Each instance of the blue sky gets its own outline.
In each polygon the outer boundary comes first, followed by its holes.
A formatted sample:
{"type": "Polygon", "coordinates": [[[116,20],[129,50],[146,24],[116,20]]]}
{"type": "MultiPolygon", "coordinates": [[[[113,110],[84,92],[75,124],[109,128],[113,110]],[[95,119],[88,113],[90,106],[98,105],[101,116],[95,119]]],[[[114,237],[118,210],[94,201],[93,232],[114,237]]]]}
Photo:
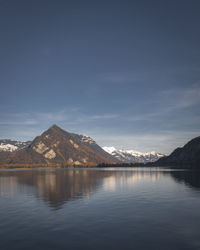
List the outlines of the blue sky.
{"type": "Polygon", "coordinates": [[[156,151],[168,154],[175,148],[182,145],[194,137],[200,135],[200,34],[199,30],[200,20],[200,2],[196,0],[186,1],[141,0],[135,1],[111,1],[69,1],[49,0],[19,1],[0,0],[0,87],[0,138],[8,138],[24,140],[30,140],[53,124],[57,124],[67,131],[87,134],[94,138],[101,146],[114,146],[118,148],[133,149],[141,151],[156,151]]]}

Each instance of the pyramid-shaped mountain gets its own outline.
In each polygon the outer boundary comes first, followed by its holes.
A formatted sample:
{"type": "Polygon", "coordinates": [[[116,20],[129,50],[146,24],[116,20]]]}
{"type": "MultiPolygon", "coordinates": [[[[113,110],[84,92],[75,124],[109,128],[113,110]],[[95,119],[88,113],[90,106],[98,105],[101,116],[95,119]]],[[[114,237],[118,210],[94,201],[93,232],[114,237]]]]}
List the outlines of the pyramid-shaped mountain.
{"type": "Polygon", "coordinates": [[[53,125],[46,131],[41,135],[35,138],[29,146],[20,150],[10,153],[5,163],[5,156],[4,159],[4,163],[13,164],[53,164],[76,165],[98,164],[103,163],[115,163],[120,162],[106,152],[99,146],[96,143],[93,139],[85,135],[80,135],[67,132],[62,129],[56,125],[53,125]]]}

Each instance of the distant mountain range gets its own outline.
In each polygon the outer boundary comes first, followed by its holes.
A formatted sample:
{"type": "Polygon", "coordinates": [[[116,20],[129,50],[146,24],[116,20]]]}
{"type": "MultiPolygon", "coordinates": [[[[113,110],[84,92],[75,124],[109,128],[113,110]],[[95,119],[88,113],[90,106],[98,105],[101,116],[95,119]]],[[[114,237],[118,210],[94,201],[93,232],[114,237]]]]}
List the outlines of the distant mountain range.
{"type": "Polygon", "coordinates": [[[27,147],[29,144],[30,146],[31,141],[24,142],[11,140],[9,139],[2,139],[4,140],[0,140],[0,152],[4,151],[5,152],[13,152],[20,149],[27,147]]]}
{"type": "Polygon", "coordinates": [[[42,135],[38,136],[32,141],[23,142],[5,139],[0,141],[0,164],[28,164],[32,165],[36,164],[53,165],[51,164],[73,165],[77,166],[84,165],[96,165],[104,163],[108,165],[112,164],[135,163],[146,164],[146,166],[170,166],[180,167],[184,166],[187,167],[200,166],[200,137],[197,137],[188,142],[184,147],[175,149],[169,156],[154,152],[150,152],[144,153],[133,150],[116,149],[113,147],[105,147],[101,148],[92,138],[86,135],[81,135],[67,132],[55,125],[53,125],[46,131],[42,135]]]}
{"type": "Polygon", "coordinates": [[[143,163],[154,162],[158,160],[160,158],[166,156],[164,155],[153,151],[151,152],[147,152],[145,153],[132,150],[117,149],[113,147],[103,147],[104,150],[113,156],[117,159],[124,162],[129,163],[143,163]]]}
{"type": "MultiPolygon", "coordinates": [[[[102,149],[114,157],[118,160],[122,162],[131,163],[141,163],[154,162],[165,155],[154,152],[151,152],[143,153],[133,150],[118,150],[113,147],[104,147],[101,149],[95,142],[92,138],[86,135],[79,135],[71,133],[71,135],[75,137],[76,139],[80,140],[83,145],[86,145],[93,149],[96,153],[98,153],[102,154],[102,149]]],[[[12,152],[17,151],[21,149],[23,149],[29,146],[32,142],[30,141],[25,142],[17,141],[6,139],[2,140],[0,140],[0,152],[12,152]]]]}
{"type": "Polygon", "coordinates": [[[55,125],[53,125],[46,131],[41,135],[37,137],[31,142],[19,142],[8,140],[1,140],[0,161],[1,164],[55,164],[76,165],[93,164],[108,163],[106,164],[115,163],[119,163],[119,160],[118,160],[106,152],[99,146],[96,143],[93,139],[85,135],[80,135],[67,132],[55,125]]]}

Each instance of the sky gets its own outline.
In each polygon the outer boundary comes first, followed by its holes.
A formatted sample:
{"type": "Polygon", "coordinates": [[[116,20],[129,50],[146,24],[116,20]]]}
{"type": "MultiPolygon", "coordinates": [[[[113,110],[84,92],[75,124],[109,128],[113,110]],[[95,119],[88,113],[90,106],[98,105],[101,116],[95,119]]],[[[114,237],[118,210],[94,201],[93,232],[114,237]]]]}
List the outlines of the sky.
{"type": "Polygon", "coordinates": [[[177,146],[182,146],[191,139],[200,135],[200,0],[194,0],[104,0],[99,1],[65,0],[0,0],[0,139],[7,138],[21,140],[31,140],[53,124],[57,125],[68,131],[91,136],[100,146],[115,146],[116,148],[133,149],[140,151],[155,151],[167,154],[171,153],[177,146]]]}

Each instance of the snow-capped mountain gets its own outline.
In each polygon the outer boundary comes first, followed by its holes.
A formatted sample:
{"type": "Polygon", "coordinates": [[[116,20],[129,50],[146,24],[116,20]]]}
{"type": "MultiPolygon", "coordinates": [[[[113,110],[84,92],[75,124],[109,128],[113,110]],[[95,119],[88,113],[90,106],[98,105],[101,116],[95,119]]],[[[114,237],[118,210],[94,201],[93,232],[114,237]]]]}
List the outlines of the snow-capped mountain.
{"type": "Polygon", "coordinates": [[[0,140],[0,152],[4,151],[5,152],[13,152],[20,149],[27,147],[30,143],[30,141],[24,142],[19,141],[15,141],[7,139],[2,139],[4,140],[0,140]]]}
{"type": "Polygon", "coordinates": [[[116,149],[115,147],[103,147],[104,150],[119,160],[125,162],[130,163],[134,162],[135,163],[141,163],[154,162],[165,155],[153,151],[151,152],[140,152],[133,150],[116,149]]]}
{"type": "Polygon", "coordinates": [[[72,134],[75,136],[79,138],[79,140],[83,141],[81,142],[87,145],[96,144],[96,143],[92,138],[87,135],[83,134],[85,135],[79,134],[81,135],[77,134],[72,134]]]}

